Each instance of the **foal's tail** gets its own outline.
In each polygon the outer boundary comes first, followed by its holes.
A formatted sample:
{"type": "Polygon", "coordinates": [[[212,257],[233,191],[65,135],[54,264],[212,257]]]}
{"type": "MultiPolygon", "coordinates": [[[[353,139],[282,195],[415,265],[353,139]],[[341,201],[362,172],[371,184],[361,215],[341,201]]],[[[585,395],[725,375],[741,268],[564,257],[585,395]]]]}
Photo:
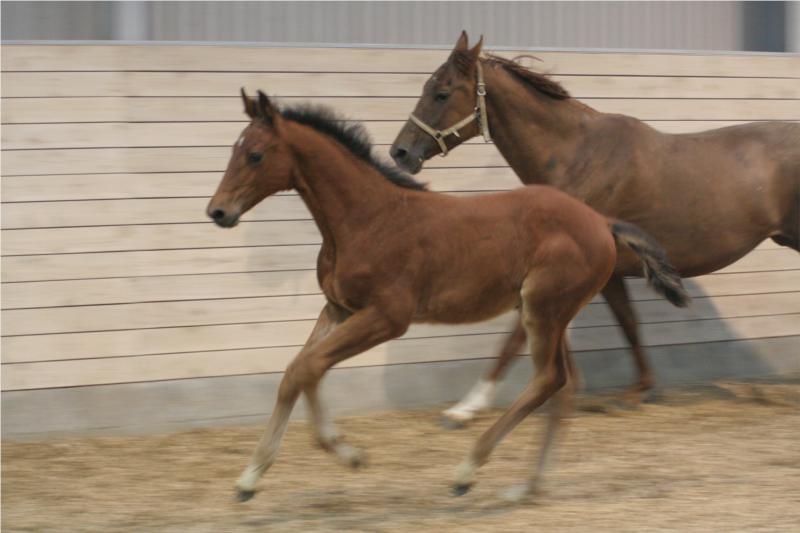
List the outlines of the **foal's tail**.
{"type": "Polygon", "coordinates": [[[690,303],[690,298],[683,286],[680,275],[669,262],[664,250],[651,236],[635,225],[612,219],[610,223],[610,229],[617,243],[626,245],[636,254],[643,264],[644,276],[653,289],[664,297],[677,307],[685,307],[690,303]]]}

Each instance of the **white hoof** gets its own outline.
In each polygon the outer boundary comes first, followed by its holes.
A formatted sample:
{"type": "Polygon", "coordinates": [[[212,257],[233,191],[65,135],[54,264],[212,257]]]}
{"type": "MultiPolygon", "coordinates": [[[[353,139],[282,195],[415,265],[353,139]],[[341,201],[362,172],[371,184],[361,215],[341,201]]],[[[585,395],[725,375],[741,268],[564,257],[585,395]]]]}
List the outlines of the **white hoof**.
{"type": "Polygon", "coordinates": [[[263,470],[253,465],[248,465],[240,476],[236,482],[235,487],[238,491],[245,492],[255,492],[257,489],[257,485],[261,477],[263,470]]]}

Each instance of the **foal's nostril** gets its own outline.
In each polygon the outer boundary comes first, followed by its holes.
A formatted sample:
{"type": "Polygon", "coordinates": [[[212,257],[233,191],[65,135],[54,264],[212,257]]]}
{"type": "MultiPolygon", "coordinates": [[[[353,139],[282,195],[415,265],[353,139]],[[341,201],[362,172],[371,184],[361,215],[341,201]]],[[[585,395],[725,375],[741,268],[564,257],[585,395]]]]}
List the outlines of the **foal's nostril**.
{"type": "Polygon", "coordinates": [[[211,216],[213,220],[218,221],[222,220],[225,216],[225,212],[221,209],[216,209],[212,211],[211,216]]]}

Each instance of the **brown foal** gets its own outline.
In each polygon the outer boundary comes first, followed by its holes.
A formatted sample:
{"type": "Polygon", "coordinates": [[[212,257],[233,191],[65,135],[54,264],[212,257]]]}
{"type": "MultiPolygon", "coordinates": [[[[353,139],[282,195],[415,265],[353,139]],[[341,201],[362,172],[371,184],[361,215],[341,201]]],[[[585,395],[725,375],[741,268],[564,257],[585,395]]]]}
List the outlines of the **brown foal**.
{"type": "MultiPolygon", "coordinates": [[[[225,175],[207,209],[208,214],[220,227],[234,227],[241,215],[265,198],[281,190],[296,189],[311,213],[323,237],[317,268],[318,279],[327,301],[305,346],[287,368],[279,388],[277,403],[259,445],[236,485],[239,500],[252,498],[259,478],[274,462],[293,407],[300,394],[306,394],[318,443],[351,466],[360,463],[360,452],[344,443],[327,416],[317,390],[322,376],[335,364],[403,334],[412,322],[463,323],[485,320],[520,306],[523,326],[528,330],[536,373],[517,401],[479,440],[468,459],[458,470],[456,490],[463,493],[471,485],[475,472],[499,441],[532,411],[549,399],[553,402],[539,466],[532,479],[538,479],[554,432],[570,401],[576,373],[564,333],[570,320],[607,283],[617,259],[616,240],[626,244],[639,256],[655,289],[679,305],[687,300],[679,278],[656,243],[634,226],[605,218],[577,200],[551,187],[534,186],[497,194],[460,198],[429,192],[409,176],[372,158],[369,140],[360,125],[347,125],[323,108],[276,109],[261,91],[254,102],[242,93],[247,113],[252,120],[235,144],[225,175]]],[[[525,495],[533,488],[532,481],[517,496],[525,495]]]]}
{"type": "MultiPolygon", "coordinates": [[[[523,183],[555,186],[608,216],[632,222],[651,234],[666,250],[671,261],[683,277],[707,274],[737,261],[766,238],[800,251],[800,124],[775,122],[739,125],[693,134],[672,135],[659,132],[637,119],[622,115],[601,113],[570,97],[562,85],[513,61],[494,56],[481,58],[482,39],[471,50],[463,32],[449,58],[429,79],[409,121],[399,133],[390,151],[397,164],[414,174],[419,171],[426,159],[453,149],[478,134],[492,140],[523,183]]],[[[654,385],[653,375],[640,342],[636,318],[622,276],[639,276],[642,272],[633,255],[622,252],[614,273],[602,291],[630,344],[640,379],[627,395],[633,402],[654,385]]],[[[457,421],[468,421],[478,409],[488,406],[495,383],[525,341],[524,327],[519,325],[490,372],[462,403],[444,413],[457,421]]]]}

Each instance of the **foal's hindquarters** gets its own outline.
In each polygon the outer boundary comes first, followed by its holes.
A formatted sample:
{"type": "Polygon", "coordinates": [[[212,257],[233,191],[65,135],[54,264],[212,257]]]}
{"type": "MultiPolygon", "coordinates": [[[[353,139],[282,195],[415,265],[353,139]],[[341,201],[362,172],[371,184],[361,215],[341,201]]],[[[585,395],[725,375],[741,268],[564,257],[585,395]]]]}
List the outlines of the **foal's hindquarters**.
{"type": "Polygon", "coordinates": [[[465,494],[473,483],[478,468],[486,463],[492,451],[508,433],[538,407],[550,400],[547,425],[541,444],[537,464],[526,482],[504,493],[505,499],[518,501],[534,493],[547,463],[555,435],[561,422],[572,406],[572,400],[578,381],[578,373],[570,352],[566,336],[566,328],[579,311],[601,290],[611,276],[616,259],[616,247],[612,234],[607,230],[604,235],[591,231],[577,239],[573,236],[561,235],[544,245],[547,249],[536,255],[541,259],[525,275],[519,295],[521,320],[530,342],[530,351],[534,365],[534,373],[525,389],[511,406],[477,441],[467,459],[458,467],[453,489],[455,495],[465,494]]]}

